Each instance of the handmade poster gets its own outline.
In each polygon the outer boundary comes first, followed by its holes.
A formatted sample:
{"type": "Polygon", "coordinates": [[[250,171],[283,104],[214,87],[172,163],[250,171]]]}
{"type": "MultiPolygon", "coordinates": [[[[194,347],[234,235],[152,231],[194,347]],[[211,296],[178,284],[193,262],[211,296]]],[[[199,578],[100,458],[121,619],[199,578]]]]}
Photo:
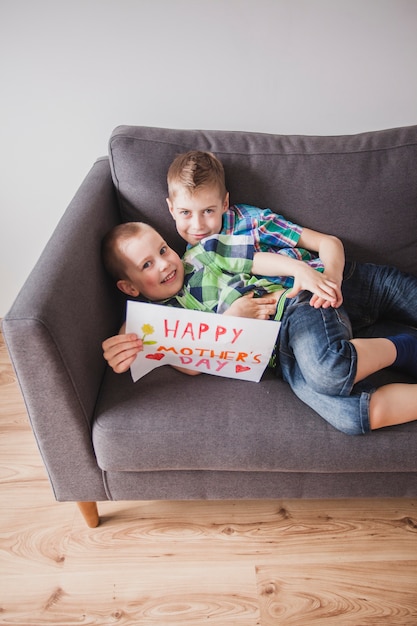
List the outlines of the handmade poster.
{"type": "Polygon", "coordinates": [[[138,355],[131,367],[132,379],[136,381],[157,367],[164,365],[171,365],[202,372],[208,374],[256,382],[259,381],[268,363],[279,332],[280,322],[265,320],[257,320],[202,312],[133,301],[127,301],[126,333],[136,333],[143,343],[143,350],[138,355]]]}

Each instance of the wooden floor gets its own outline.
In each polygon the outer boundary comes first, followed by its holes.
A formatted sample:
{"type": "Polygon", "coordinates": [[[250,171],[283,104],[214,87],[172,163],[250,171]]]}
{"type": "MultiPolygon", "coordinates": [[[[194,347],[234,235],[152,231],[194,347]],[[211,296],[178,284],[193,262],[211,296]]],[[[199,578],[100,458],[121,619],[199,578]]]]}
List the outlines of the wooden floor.
{"type": "Polygon", "coordinates": [[[345,625],[417,625],[417,500],[280,501],[100,503],[101,525],[96,529],[88,529],[74,504],[54,502],[1,336],[0,340],[0,624],[21,625],[106,625],[183,626],[214,625],[218,626],[345,625]]]}

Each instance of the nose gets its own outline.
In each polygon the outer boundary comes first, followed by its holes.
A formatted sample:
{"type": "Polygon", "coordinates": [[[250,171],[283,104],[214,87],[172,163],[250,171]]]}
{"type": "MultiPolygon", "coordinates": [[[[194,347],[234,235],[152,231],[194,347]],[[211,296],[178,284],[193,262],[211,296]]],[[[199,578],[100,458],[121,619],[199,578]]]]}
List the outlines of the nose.
{"type": "Polygon", "coordinates": [[[195,231],[199,231],[202,227],[203,221],[202,216],[200,216],[200,214],[196,213],[198,214],[193,215],[192,224],[193,228],[195,231]]]}
{"type": "Polygon", "coordinates": [[[164,271],[169,265],[169,260],[166,255],[159,257],[159,271],[164,271]]]}

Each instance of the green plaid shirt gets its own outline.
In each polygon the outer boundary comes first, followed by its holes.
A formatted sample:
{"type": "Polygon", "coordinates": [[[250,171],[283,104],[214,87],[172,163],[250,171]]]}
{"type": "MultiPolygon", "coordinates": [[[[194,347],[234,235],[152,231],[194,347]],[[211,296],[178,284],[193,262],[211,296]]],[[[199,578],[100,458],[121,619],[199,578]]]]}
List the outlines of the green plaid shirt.
{"type": "MultiPolygon", "coordinates": [[[[183,257],[183,262],[185,270],[184,288],[175,296],[163,303],[168,305],[208,312],[224,313],[236,299],[249,292],[254,291],[256,295],[260,296],[270,292],[281,291],[283,296],[286,291],[282,285],[275,284],[265,277],[253,276],[251,272],[255,250],[254,239],[251,235],[243,236],[215,235],[204,240],[200,243],[186,251],[183,257]]],[[[277,309],[277,320],[281,318],[286,297],[281,297],[277,309]]]]}

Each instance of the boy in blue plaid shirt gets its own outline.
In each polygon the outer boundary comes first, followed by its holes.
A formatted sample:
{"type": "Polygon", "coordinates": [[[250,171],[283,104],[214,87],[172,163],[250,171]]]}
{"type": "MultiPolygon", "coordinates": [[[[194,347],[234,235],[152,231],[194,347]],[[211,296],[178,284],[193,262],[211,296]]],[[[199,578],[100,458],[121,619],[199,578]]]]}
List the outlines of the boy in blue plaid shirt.
{"type": "MultiPolygon", "coordinates": [[[[278,338],[279,358],[284,377],[297,395],[336,428],[348,434],[362,434],[371,430],[417,419],[417,386],[399,383],[384,385],[375,391],[365,386],[360,392],[352,387],[371,373],[384,367],[399,365],[398,358],[402,358],[401,368],[414,372],[415,362],[413,352],[404,355],[391,338],[352,339],[349,319],[338,303],[337,284],[304,262],[272,253],[256,252],[252,237],[225,237],[214,235],[205,239],[186,252],[183,262],[154,229],[147,225],[134,223],[117,226],[105,239],[103,246],[105,265],[123,292],[132,297],[140,295],[153,302],[202,310],[218,311],[218,302],[222,302],[225,313],[266,318],[271,315],[271,301],[265,303],[262,315],[247,313],[246,305],[258,305],[256,298],[240,297],[248,291],[261,290],[277,292],[283,305],[281,330],[278,338]],[[273,274],[286,276],[291,272],[295,284],[290,291],[261,277],[273,274]],[[327,318],[321,322],[329,333],[326,340],[313,333],[317,317],[327,318]],[[301,353],[297,350],[301,336],[301,353]],[[308,323],[309,313],[314,315],[308,323]],[[296,355],[291,351],[295,345],[296,355]]],[[[142,347],[140,338],[122,333],[103,342],[104,357],[116,372],[126,371],[142,347]]],[[[390,277],[382,267],[379,281],[386,286],[386,291],[396,292],[399,281],[408,280],[411,294],[403,307],[401,292],[393,310],[399,319],[410,320],[413,314],[417,323],[417,303],[410,313],[407,307],[416,300],[417,279],[396,273],[390,277]]]]}
{"type": "MultiPolygon", "coordinates": [[[[323,272],[325,265],[316,252],[311,252],[322,246],[321,253],[334,259],[343,257],[343,249],[339,241],[335,238],[303,228],[268,209],[262,209],[244,204],[229,206],[229,195],[226,189],[224,168],[222,164],[211,152],[192,151],[178,155],[169,168],[167,177],[168,193],[167,203],[179,234],[191,247],[203,239],[212,235],[251,235],[254,239],[255,251],[274,252],[290,258],[303,261],[313,268],[323,272]]],[[[291,274],[284,276],[276,277],[272,280],[287,287],[293,286],[293,278],[291,274]]]]}

